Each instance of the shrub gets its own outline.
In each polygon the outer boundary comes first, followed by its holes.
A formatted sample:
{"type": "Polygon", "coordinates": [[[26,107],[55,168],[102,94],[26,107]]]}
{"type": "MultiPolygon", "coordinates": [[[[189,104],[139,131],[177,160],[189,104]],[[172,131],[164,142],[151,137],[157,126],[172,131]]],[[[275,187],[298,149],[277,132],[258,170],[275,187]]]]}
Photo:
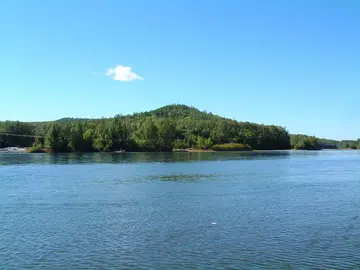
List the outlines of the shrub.
{"type": "Polygon", "coordinates": [[[187,142],[186,141],[177,139],[176,141],[175,139],[174,146],[173,145],[174,149],[184,149],[189,148],[189,146],[187,142]]]}
{"type": "Polygon", "coordinates": [[[218,144],[213,146],[213,150],[218,151],[241,151],[252,150],[252,149],[249,145],[240,143],[230,143],[226,144],[218,144]]]}
{"type": "Polygon", "coordinates": [[[40,153],[44,152],[41,145],[39,144],[35,144],[37,145],[34,145],[26,151],[29,153],[40,153]]]}

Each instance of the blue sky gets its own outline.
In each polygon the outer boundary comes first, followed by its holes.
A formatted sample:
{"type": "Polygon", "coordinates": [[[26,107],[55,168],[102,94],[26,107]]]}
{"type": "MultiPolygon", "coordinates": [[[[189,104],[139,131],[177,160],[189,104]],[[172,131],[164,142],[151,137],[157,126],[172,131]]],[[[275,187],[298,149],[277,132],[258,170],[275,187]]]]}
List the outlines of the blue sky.
{"type": "Polygon", "coordinates": [[[51,1],[43,0],[0,1],[0,120],[52,120],[64,117],[104,117],[148,110],[172,103],[186,104],[237,120],[285,126],[291,133],[301,133],[337,139],[360,138],[360,126],[358,118],[360,114],[360,2],[356,0],[247,1],[235,0],[211,0],[203,1],[181,0],[174,1],[126,0],[55,0],[51,1]]]}

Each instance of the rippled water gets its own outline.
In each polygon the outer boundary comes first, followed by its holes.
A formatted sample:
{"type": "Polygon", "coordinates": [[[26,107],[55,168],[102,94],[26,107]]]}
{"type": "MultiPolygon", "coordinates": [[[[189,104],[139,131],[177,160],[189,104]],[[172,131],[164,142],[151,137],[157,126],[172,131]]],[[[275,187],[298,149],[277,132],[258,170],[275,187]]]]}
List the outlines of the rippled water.
{"type": "Polygon", "coordinates": [[[56,155],[44,154],[0,154],[0,269],[310,269],[360,269],[360,151],[284,152],[269,151],[257,153],[233,153],[79,154],[56,155]]]}

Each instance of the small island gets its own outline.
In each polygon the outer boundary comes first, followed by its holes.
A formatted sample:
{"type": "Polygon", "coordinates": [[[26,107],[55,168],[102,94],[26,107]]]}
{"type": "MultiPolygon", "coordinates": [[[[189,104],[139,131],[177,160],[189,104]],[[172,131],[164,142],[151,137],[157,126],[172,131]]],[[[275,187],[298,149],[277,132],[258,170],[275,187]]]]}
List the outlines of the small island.
{"type": "Polygon", "coordinates": [[[155,110],[129,115],[118,115],[112,118],[92,119],[65,118],[50,122],[30,122],[8,121],[0,122],[0,148],[13,147],[25,148],[29,153],[50,152],[54,153],[63,152],[115,152],[119,153],[126,152],[163,152],[176,151],[180,152],[207,151],[237,151],[294,149],[303,150],[338,149],[347,148],[356,149],[360,145],[358,141],[340,141],[321,139],[312,136],[300,135],[291,135],[284,127],[272,125],[266,125],[247,122],[241,122],[219,116],[184,105],[168,105],[155,110]]]}

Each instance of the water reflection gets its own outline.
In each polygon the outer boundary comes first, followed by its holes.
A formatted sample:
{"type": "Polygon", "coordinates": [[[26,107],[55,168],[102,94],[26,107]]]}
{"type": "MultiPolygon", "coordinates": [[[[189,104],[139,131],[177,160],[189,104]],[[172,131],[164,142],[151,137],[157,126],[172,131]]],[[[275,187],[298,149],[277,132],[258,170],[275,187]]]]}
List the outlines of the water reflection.
{"type": "Polygon", "coordinates": [[[219,175],[217,174],[173,174],[171,175],[166,175],[152,176],[153,180],[167,181],[174,182],[192,182],[210,178],[219,178],[219,175]]]}
{"type": "Polygon", "coordinates": [[[79,153],[57,154],[37,154],[15,153],[0,153],[0,165],[41,164],[73,164],[112,163],[132,163],[139,162],[143,163],[154,162],[179,162],[229,160],[256,159],[273,158],[280,155],[283,158],[291,155],[291,151],[255,151],[253,152],[195,152],[189,153],[185,152],[175,153],[79,153]]]}
{"type": "Polygon", "coordinates": [[[264,151],[242,152],[196,152],[158,153],[78,153],[56,154],[38,154],[16,153],[0,153],[0,165],[42,164],[84,164],[105,163],[109,164],[122,163],[141,163],[158,162],[162,163],[183,162],[214,161],[241,160],[268,159],[281,158],[281,159],[294,158],[312,158],[319,155],[323,156],[334,157],[344,156],[345,157],[359,155],[360,151],[341,151],[337,150],[331,151],[296,151],[285,150],[281,151],[264,151]]]}

